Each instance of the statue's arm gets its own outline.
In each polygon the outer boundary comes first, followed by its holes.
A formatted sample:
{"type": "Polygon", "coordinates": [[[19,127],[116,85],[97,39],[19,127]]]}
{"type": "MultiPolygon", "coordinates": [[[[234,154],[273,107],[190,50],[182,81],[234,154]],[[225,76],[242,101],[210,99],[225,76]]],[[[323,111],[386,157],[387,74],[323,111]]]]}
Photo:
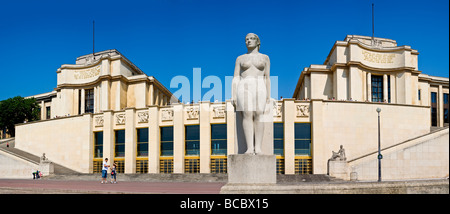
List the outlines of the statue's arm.
{"type": "Polygon", "coordinates": [[[271,90],[270,73],[270,60],[268,56],[266,56],[266,61],[265,72],[265,76],[266,92],[266,103],[269,103],[271,98],[271,90]]]}
{"type": "Polygon", "coordinates": [[[236,60],[234,74],[232,82],[232,103],[235,107],[237,99],[237,93],[236,95],[237,89],[237,87],[239,83],[240,79],[240,61],[239,56],[236,60]]]}

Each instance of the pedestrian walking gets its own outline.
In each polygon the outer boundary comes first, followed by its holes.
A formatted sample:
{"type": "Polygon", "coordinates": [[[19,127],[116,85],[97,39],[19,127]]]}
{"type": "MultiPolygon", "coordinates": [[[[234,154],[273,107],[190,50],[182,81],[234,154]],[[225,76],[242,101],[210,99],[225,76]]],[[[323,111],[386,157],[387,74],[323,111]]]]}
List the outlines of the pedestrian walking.
{"type": "Polygon", "coordinates": [[[116,170],[117,166],[116,162],[114,162],[112,167],[111,168],[111,183],[117,183],[116,180],[116,173],[117,175],[116,170]],[[114,178],[114,182],[113,180],[114,178]]]}
{"type": "Polygon", "coordinates": [[[102,169],[102,179],[101,183],[103,184],[104,182],[106,185],[107,181],[107,175],[108,167],[109,169],[110,165],[108,165],[108,158],[105,158],[104,162],[103,160],[102,169]]]}

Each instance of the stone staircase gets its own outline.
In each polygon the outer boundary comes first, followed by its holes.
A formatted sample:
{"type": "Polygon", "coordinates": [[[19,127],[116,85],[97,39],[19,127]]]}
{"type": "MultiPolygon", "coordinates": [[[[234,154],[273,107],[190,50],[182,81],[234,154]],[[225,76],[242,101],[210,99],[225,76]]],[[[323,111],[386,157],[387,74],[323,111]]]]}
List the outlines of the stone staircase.
{"type": "MultiPolygon", "coordinates": [[[[14,148],[15,146],[15,141],[14,137],[9,139],[5,139],[1,141],[0,142],[0,150],[20,158],[35,164],[39,164],[40,160],[40,157],[18,149],[14,148]],[[7,144],[9,144],[9,147],[7,147],[7,144]]],[[[57,174],[66,174],[68,175],[81,174],[79,173],[56,163],[54,163],[54,173],[57,174]]]]}

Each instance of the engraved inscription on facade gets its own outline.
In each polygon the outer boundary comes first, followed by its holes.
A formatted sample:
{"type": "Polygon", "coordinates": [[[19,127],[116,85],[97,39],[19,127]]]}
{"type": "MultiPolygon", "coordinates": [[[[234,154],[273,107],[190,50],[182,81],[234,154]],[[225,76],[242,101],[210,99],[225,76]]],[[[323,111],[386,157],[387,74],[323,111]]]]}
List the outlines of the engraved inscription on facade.
{"type": "Polygon", "coordinates": [[[394,62],[395,54],[391,53],[392,54],[384,53],[374,53],[363,50],[362,52],[365,61],[376,63],[392,63],[394,62]]]}
{"type": "Polygon", "coordinates": [[[149,115],[147,111],[143,111],[145,112],[139,112],[137,113],[138,117],[138,123],[147,123],[149,119],[149,115]]]}
{"type": "Polygon", "coordinates": [[[103,116],[96,116],[94,122],[95,120],[95,126],[98,127],[103,126],[104,121],[103,116]]]}
{"type": "Polygon", "coordinates": [[[121,114],[116,114],[116,123],[117,125],[121,125],[125,124],[125,113],[119,113],[121,114]]]}
{"type": "Polygon", "coordinates": [[[309,115],[309,106],[307,105],[297,105],[296,107],[297,113],[297,117],[308,117],[309,115]]]}
{"type": "Polygon", "coordinates": [[[78,70],[74,71],[74,78],[77,79],[86,79],[97,76],[100,74],[100,65],[90,68],[78,70]]]}

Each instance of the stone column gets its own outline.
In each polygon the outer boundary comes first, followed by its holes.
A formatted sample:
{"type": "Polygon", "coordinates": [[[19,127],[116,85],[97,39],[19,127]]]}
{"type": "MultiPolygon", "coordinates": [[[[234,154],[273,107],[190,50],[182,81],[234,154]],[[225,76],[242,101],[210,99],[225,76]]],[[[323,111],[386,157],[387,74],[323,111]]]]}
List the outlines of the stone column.
{"type": "Polygon", "coordinates": [[[81,90],[81,106],[80,104],[81,110],[81,114],[84,114],[85,112],[85,90],[83,87],[81,90]]]}
{"type": "Polygon", "coordinates": [[[211,151],[211,136],[210,113],[210,102],[208,101],[202,101],[201,103],[200,101],[199,114],[200,142],[200,173],[210,173],[210,169],[211,157],[210,159],[211,151]]]}
{"type": "Polygon", "coordinates": [[[310,106],[311,128],[312,135],[311,138],[312,152],[313,174],[327,174],[327,162],[328,156],[327,158],[328,153],[326,153],[325,148],[325,143],[323,137],[324,133],[328,131],[323,129],[323,100],[312,100],[310,106]]]}
{"type": "Polygon", "coordinates": [[[82,135],[84,139],[83,142],[81,150],[82,151],[81,157],[82,163],[87,163],[82,166],[86,169],[82,172],[91,173],[93,172],[93,167],[94,139],[93,128],[92,124],[94,123],[92,114],[86,114],[84,115],[83,116],[83,120],[87,121],[88,127],[84,127],[87,129],[87,133],[82,135]]]}
{"type": "Polygon", "coordinates": [[[341,68],[336,68],[336,70],[333,76],[334,83],[333,86],[333,95],[337,101],[342,99],[345,100],[347,99],[348,90],[349,90],[347,87],[347,77],[346,72],[344,68],[340,67],[341,68]]]}
{"type": "Polygon", "coordinates": [[[79,107],[80,109],[79,102],[80,104],[79,96],[80,90],[78,89],[73,89],[73,111],[71,115],[79,115],[79,107]]]}
{"type": "Polygon", "coordinates": [[[134,92],[134,96],[136,101],[135,102],[135,107],[138,108],[145,108],[146,106],[147,101],[146,88],[146,84],[147,83],[144,82],[136,84],[134,92]]]}
{"type": "Polygon", "coordinates": [[[99,91],[97,86],[96,86],[92,89],[94,89],[94,113],[100,112],[99,111],[98,105],[99,106],[98,104],[100,103],[98,102],[99,100],[99,93],[98,93],[99,91]]]}
{"type": "Polygon", "coordinates": [[[149,101],[150,105],[155,105],[154,98],[154,84],[152,81],[149,86],[148,92],[149,94],[149,101]]]}
{"type": "Polygon", "coordinates": [[[173,122],[173,141],[174,139],[173,145],[174,149],[173,153],[174,163],[174,173],[184,173],[184,169],[185,145],[185,138],[184,115],[184,105],[182,104],[175,104],[173,107],[174,111],[173,122]]]}
{"type": "Polygon", "coordinates": [[[100,109],[101,111],[110,110],[110,90],[110,84],[109,80],[104,80],[101,82],[100,89],[100,94],[101,96],[99,100],[101,103],[101,107],[100,109]]]}
{"type": "Polygon", "coordinates": [[[443,93],[443,89],[442,85],[440,85],[438,86],[437,101],[437,121],[438,127],[443,127],[444,125],[443,114],[444,116],[443,93]]]}
{"type": "Polygon", "coordinates": [[[114,121],[113,116],[113,112],[109,110],[108,111],[104,111],[103,136],[103,160],[108,157],[108,163],[112,162],[114,158],[114,136],[113,123],[114,121]]]}
{"type": "Polygon", "coordinates": [[[159,91],[157,87],[154,87],[155,90],[153,91],[155,100],[154,103],[154,105],[156,105],[160,106],[159,97],[159,91]]]}
{"type": "Polygon", "coordinates": [[[235,136],[236,131],[235,133],[236,126],[235,121],[236,121],[235,116],[235,110],[230,100],[227,100],[226,103],[226,113],[227,133],[227,155],[236,154],[237,154],[235,136]]]}
{"type": "Polygon", "coordinates": [[[371,102],[372,101],[372,97],[371,82],[371,73],[368,72],[367,75],[367,100],[371,102]]]}
{"type": "Polygon", "coordinates": [[[41,120],[46,120],[46,111],[45,102],[43,101],[41,101],[41,110],[40,115],[41,113],[40,117],[41,115],[41,120]]]}
{"type": "Polygon", "coordinates": [[[126,108],[125,113],[125,167],[125,173],[136,173],[136,151],[137,147],[136,138],[135,117],[136,112],[134,108],[126,108]]]}
{"type": "Polygon", "coordinates": [[[348,99],[352,98],[351,99],[353,100],[362,101],[363,97],[362,95],[363,91],[361,82],[363,81],[362,76],[361,78],[362,72],[355,66],[350,66],[348,72],[348,86],[347,90],[349,95],[348,99]]]}
{"type": "Polygon", "coordinates": [[[397,103],[396,98],[396,80],[395,75],[389,75],[390,81],[391,99],[391,103],[397,103]]]}
{"type": "Polygon", "coordinates": [[[304,94],[305,92],[304,96],[305,100],[307,98],[311,98],[311,88],[310,77],[309,75],[305,75],[304,78],[304,82],[305,86],[304,89],[305,87],[304,94]]]}
{"type": "Polygon", "coordinates": [[[284,136],[285,170],[285,174],[295,174],[295,126],[294,122],[295,114],[295,109],[294,100],[292,99],[284,99],[283,102],[284,109],[283,110],[284,132],[284,136]]]}
{"type": "Polygon", "coordinates": [[[160,137],[159,116],[159,109],[158,107],[153,105],[149,107],[149,141],[149,168],[148,172],[151,173],[160,173],[160,159],[159,161],[160,155],[160,137]]]}
{"type": "Polygon", "coordinates": [[[387,79],[388,77],[385,73],[383,76],[383,103],[385,99],[386,101],[387,103],[388,101],[388,81],[387,79]]]}

